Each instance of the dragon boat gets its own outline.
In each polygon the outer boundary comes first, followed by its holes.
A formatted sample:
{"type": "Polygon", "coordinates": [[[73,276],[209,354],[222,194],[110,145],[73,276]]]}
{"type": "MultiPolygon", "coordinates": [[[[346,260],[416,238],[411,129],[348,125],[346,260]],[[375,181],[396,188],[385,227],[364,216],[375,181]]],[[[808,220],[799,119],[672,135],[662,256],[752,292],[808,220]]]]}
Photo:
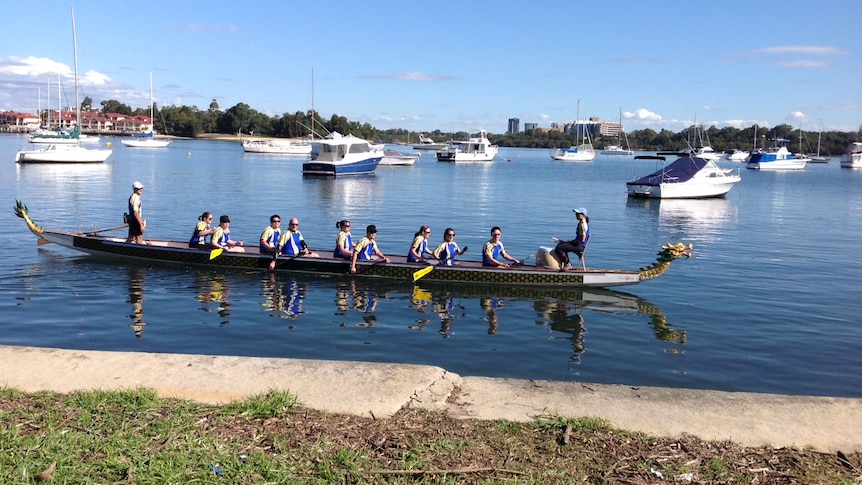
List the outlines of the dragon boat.
{"type": "MultiPolygon", "coordinates": [[[[521,264],[508,269],[482,266],[480,261],[459,260],[454,266],[435,266],[424,263],[407,262],[404,256],[390,256],[390,263],[379,261],[358,261],[355,276],[414,281],[420,278],[430,283],[532,286],[537,287],[612,287],[632,285],[658,277],[667,271],[674,260],[691,256],[691,245],[666,243],[662,246],[655,263],[637,270],[601,269],[588,268],[562,272],[548,264],[521,264]]],[[[259,252],[256,247],[245,247],[245,253],[216,250],[189,248],[186,241],[149,239],[146,244],[127,243],[125,237],[109,237],[101,234],[124,226],[87,232],[75,232],[46,230],[33,222],[24,203],[16,200],[15,213],[25,221],[29,230],[39,238],[40,243],[53,243],[101,258],[225,268],[268,270],[273,255],[259,252]]],[[[315,249],[319,258],[279,256],[276,262],[275,271],[339,275],[350,274],[350,261],[333,257],[332,251],[315,249]]]]}

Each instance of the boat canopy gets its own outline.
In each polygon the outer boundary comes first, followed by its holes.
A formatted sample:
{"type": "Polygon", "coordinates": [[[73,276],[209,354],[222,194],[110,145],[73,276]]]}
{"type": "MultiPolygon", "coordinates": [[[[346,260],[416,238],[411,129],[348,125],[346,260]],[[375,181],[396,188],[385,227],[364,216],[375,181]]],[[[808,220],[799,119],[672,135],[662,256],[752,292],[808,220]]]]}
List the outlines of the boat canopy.
{"type": "Polygon", "coordinates": [[[710,161],[697,157],[683,157],[655,172],[634,181],[626,183],[629,185],[658,185],[664,183],[676,183],[685,182],[691,179],[695,174],[706,166],[710,161]]]}

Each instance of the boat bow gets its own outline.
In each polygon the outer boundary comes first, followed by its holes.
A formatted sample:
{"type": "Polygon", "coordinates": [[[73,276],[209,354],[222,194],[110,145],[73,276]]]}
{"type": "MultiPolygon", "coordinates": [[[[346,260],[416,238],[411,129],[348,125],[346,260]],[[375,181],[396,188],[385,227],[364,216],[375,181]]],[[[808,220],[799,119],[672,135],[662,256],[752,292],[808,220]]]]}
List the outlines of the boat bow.
{"type": "Polygon", "coordinates": [[[662,250],[658,253],[658,259],[651,265],[645,268],[641,268],[639,272],[641,281],[653,279],[665,273],[669,268],[672,262],[682,257],[687,259],[691,257],[692,244],[685,245],[680,242],[675,244],[667,243],[662,246],[662,250]]]}
{"type": "Polygon", "coordinates": [[[28,209],[26,205],[22,202],[16,199],[16,204],[14,208],[16,216],[23,219],[27,225],[28,228],[32,233],[41,238],[44,232],[41,226],[36,225],[29,216],[28,209]]]}

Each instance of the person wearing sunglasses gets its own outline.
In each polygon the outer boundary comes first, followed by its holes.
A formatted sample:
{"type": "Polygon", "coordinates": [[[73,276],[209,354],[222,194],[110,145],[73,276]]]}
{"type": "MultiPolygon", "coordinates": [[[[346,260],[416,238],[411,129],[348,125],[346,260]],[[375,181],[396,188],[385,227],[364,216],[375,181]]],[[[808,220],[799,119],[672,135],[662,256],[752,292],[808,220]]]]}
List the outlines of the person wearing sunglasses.
{"type": "Polygon", "coordinates": [[[446,228],[444,232],[444,238],[434,251],[434,256],[440,261],[439,265],[449,266],[453,266],[455,262],[455,257],[464,254],[468,248],[466,245],[462,250],[455,241],[455,231],[451,228],[446,228]]]}
{"type": "Polygon", "coordinates": [[[425,262],[425,254],[436,257],[433,252],[428,249],[428,238],[430,237],[431,231],[430,227],[424,225],[414,234],[414,238],[407,256],[407,262],[425,262]]]}
{"type": "Polygon", "coordinates": [[[351,273],[357,273],[356,264],[357,260],[367,261],[371,260],[375,257],[379,258],[387,263],[391,262],[389,258],[384,255],[380,250],[376,241],[377,230],[376,226],[372,224],[367,226],[366,232],[366,236],[361,239],[356,245],[351,260],[351,273]]]}
{"type": "Polygon", "coordinates": [[[281,223],[281,217],[276,214],[270,217],[270,225],[264,229],[260,237],[259,245],[259,249],[262,254],[272,254],[277,253],[277,247],[281,233],[280,225],[281,223]]]}
{"type": "Polygon", "coordinates": [[[291,218],[287,230],[281,234],[277,244],[277,248],[269,267],[274,270],[279,254],[294,257],[305,257],[318,258],[319,254],[310,250],[307,245],[299,229],[299,222],[297,218],[291,218]]]}
{"type": "Polygon", "coordinates": [[[506,252],[501,239],[501,228],[495,225],[491,230],[491,239],[484,244],[483,251],[483,266],[488,266],[509,269],[511,266],[503,260],[511,261],[515,264],[520,264],[519,260],[511,256],[506,252]]]}
{"type": "Polygon", "coordinates": [[[214,230],[211,225],[213,220],[213,215],[209,212],[204,212],[199,218],[189,242],[189,248],[193,248],[206,249],[207,241],[205,236],[210,236],[213,234],[214,230]]]}
{"type": "Polygon", "coordinates": [[[336,246],[333,252],[333,256],[336,258],[351,259],[353,255],[353,249],[355,245],[352,240],[352,236],[350,230],[350,221],[345,219],[337,222],[336,227],[340,229],[340,231],[336,239],[336,246]]]}

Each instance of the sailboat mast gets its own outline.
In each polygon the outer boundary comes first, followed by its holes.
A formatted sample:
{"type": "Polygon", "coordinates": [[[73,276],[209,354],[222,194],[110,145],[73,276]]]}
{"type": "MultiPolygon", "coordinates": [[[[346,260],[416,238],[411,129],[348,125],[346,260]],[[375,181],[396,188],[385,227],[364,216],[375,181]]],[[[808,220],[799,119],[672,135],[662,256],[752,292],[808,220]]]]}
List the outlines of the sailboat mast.
{"type": "Polygon", "coordinates": [[[79,130],[81,125],[80,104],[79,98],[78,75],[78,67],[77,44],[74,11],[73,6],[71,10],[74,58],[74,65],[75,77],[74,81],[75,95],[76,123],[79,130]]]}
{"type": "Polygon", "coordinates": [[[312,65],[312,82],[311,87],[312,85],[311,94],[311,138],[313,141],[314,137],[315,111],[314,104],[314,68],[312,65]]]}
{"type": "Polygon", "coordinates": [[[151,128],[150,132],[154,133],[154,108],[153,91],[153,87],[152,72],[149,73],[150,81],[150,96],[151,128]]]}

